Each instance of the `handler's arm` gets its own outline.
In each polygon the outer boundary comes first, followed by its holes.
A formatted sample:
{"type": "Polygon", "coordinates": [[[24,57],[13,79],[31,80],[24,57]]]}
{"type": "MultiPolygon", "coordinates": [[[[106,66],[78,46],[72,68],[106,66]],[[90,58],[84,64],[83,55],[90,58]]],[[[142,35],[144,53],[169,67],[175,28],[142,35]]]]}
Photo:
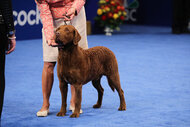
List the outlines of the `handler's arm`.
{"type": "Polygon", "coordinates": [[[43,26],[43,30],[45,35],[46,40],[53,40],[54,32],[53,22],[53,18],[50,10],[49,5],[46,1],[47,0],[43,0],[40,2],[38,2],[35,0],[36,3],[40,12],[40,16],[42,21],[43,26]]]}

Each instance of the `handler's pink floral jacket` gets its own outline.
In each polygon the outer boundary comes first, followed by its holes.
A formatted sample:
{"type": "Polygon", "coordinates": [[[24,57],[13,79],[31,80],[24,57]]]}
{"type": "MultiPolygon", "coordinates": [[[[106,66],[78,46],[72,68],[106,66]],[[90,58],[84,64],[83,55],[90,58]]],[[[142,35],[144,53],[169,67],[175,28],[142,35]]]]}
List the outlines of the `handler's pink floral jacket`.
{"type": "Polygon", "coordinates": [[[63,18],[63,14],[65,14],[67,10],[73,7],[76,8],[76,9],[79,14],[80,9],[84,6],[85,2],[85,0],[42,0],[42,2],[41,3],[37,2],[36,3],[40,12],[40,16],[42,20],[43,28],[45,34],[46,40],[52,39],[54,34],[53,19],[63,18]]]}

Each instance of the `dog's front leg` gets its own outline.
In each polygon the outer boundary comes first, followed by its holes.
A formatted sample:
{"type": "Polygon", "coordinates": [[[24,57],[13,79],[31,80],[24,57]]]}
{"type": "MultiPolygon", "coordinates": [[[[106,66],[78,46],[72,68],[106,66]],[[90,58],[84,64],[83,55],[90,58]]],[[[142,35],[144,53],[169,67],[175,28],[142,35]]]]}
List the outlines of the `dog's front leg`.
{"type": "Polygon", "coordinates": [[[82,84],[74,84],[75,92],[75,109],[73,114],[71,115],[70,116],[70,117],[75,118],[75,117],[79,117],[80,113],[81,106],[82,96],[82,84]]]}
{"type": "Polygon", "coordinates": [[[62,103],[61,107],[60,112],[57,113],[57,116],[65,116],[66,112],[67,103],[66,105],[67,97],[68,85],[64,80],[60,80],[60,84],[59,85],[62,97],[62,103]]]}

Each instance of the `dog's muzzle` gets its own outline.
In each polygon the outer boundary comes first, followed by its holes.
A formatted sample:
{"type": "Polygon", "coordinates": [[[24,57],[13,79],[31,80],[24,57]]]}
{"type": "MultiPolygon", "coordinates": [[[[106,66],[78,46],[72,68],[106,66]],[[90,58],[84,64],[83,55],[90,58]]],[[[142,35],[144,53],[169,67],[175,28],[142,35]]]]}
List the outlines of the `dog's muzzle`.
{"type": "Polygon", "coordinates": [[[58,47],[59,49],[63,49],[68,48],[72,46],[72,42],[66,44],[62,44],[64,43],[58,40],[56,40],[57,45],[51,46],[54,47],[58,47]]]}
{"type": "Polygon", "coordinates": [[[54,47],[63,48],[64,46],[64,45],[59,39],[60,32],[59,34],[59,32],[55,32],[56,37],[55,42],[57,45],[53,45],[52,47],[54,47]]]}
{"type": "Polygon", "coordinates": [[[61,42],[57,40],[54,41],[58,44],[56,45],[51,46],[53,47],[64,48],[65,45],[61,42]]]}

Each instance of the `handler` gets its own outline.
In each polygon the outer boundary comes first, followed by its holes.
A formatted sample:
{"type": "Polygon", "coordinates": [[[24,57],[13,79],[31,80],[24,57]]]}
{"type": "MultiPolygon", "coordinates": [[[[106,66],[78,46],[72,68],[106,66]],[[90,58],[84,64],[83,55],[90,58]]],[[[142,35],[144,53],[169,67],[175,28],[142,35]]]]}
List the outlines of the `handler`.
{"type": "MultiPolygon", "coordinates": [[[[40,12],[40,16],[42,20],[43,27],[42,31],[43,41],[43,59],[44,63],[42,75],[42,85],[43,101],[42,108],[37,112],[37,116],[47,116],[49,112],[49,107],[50,105],[49,100],[53,83],[54,79],[54,67],[55,67],[58,55],[58,48],[53,47],[51,47],[56,45],[54,38],[53,39],[55,29],[62,25],[65,25],[65,22],[74,26],[79,32],[82,38],[80,42],[79,41],[79,46],[85,49],[89,48],[88,47],[87,41],[86,26],[86,19],[85,12],[84,8],[85,0],[36,0],[36,3],[40,12]]],[[[71,93],[70,110],[74,111],[75,105],[75,91],[73,86],[71,84],[71,93]]],[[[82,110],[80,110],[80,113],[82,113],[82,110]]]]}

